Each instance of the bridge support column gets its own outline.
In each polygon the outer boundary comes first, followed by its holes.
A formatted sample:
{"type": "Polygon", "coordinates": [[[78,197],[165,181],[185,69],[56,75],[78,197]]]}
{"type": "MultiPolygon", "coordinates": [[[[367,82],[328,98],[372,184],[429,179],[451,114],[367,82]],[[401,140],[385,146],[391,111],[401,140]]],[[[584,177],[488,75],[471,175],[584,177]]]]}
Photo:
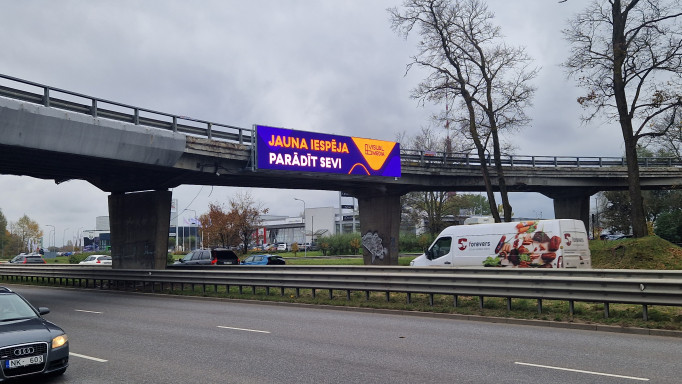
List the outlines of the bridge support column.
{"type": "Polygon", "coordinates": [[[365,265],[398,265],[398,249],[400,218],[400,195],[384,195],[380,196],[358,196],[359,211],[361,227],[363,258],[365,265]]]}
{"type": "Polygon", "coordinates": [[[170,210],[172,194],[170,191],[154,191],[123,194],[111,194],[108,199],[111,237],[112,263],[113,269],[165,269],[167,262],[168,239],[170,220],[170,210]]]}
{"type": "Polygon", "coordinates": [[[553,199],[555,219],[576,219],[584,221],[585,229],[589,231],[589,219],[590,199],[591,195],[597,192],[591,189],[585,188],[562,188],[561,191],[542,193],[553,199]]]}

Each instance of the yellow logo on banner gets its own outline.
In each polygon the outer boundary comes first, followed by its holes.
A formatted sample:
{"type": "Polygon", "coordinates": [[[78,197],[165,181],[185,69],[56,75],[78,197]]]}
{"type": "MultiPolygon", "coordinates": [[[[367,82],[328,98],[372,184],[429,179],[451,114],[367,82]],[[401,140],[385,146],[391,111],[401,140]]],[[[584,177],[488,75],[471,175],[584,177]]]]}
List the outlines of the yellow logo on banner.
{"type": "Polygon", "coordinates": [[[393,142],[352,137],[352,139],[362,154],[368,165],[375,171],[381,169],[381,168],[397,143],[393,142]]]}

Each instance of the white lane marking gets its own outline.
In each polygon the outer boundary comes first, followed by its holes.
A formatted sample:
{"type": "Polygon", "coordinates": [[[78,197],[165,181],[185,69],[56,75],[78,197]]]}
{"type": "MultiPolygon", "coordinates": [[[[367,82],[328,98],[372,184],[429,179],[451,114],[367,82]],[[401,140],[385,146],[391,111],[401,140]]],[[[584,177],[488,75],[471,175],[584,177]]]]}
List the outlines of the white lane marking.
{"type": "Polygon", "coordinates": [[[253,332],[270,334],[272,332],[267,331],[250,329],[238,328],[234,327],[222,326],[217,326],[218,328],[227,329],[244,331],[253,332]]]}
{"type": "Polygon", "coordinates": [[[82,310],[76,309],[73,311],[88,313],[98,314],[102,314],[103,312],[92,311],[86,310],[82,310]]]}
{"type": "Polygon", "coordinates": [[[85,355],[78,354],[76,353],[70,352],[69,355],[71,356],[78,357],[103,363],[106,362],[108,362],[108,360],[102,359],[97,358],[85,355]]]}
{"type": "Polygon", "coordinates": [[[604,376],[634,380],[643,381],[648,381],[651,379],[646,378],[627,376],[612,374],[591,371],[581,370],[567,368],[557,367],[542,365],[527,363],[519,362],[515,362],[515,364],[550,369],[567,371],[588,374],[604,376]]]}

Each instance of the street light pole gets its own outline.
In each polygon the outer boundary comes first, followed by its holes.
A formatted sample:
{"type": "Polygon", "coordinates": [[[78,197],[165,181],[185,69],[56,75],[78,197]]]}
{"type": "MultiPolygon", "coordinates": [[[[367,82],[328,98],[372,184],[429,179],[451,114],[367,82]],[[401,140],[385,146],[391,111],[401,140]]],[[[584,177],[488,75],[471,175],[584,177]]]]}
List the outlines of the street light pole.
{"type": "MultiPolygon", "coordinates": [[[[186,209],[187,211],[191,211],[194,213],[194,217],[191,223],[190,222],[190,227],[191,228],[196,224],[196,211],[191,209],[186,209]]],[[[198,248],[197,235],[196,231],[195,234],[195,249],[198,248]]],[[[191,250],[191,229],[190,228],[190,250],[191,250]]]]}
{"type": "Polygon", "coordinates": [[[304,209],[303,216],[304,230],[303,228],[304,238],[304,257],[307,257],[307,252],[306,235],[305,224],[306,204],[304,200],[296,198],[294,198],[294,200],[301,201],[303,204],[304,209]]]}
{"type": "MultiPolygon", "coordinates": [[[[44,226],[52,227],[52,231],[50,232],[54,233],[55,229],[56,228],[52,225],[48,225],[50,224],[44,226]]],[[[50,248],[49,241],[50,236],[48,234],[48,252],[50,248]]],[[[54,240],[54,235],[53,238],[54,240]]]]}
{"type": "Polygon", "coordinates": [[[65,246],[65,232],[69,229],[71,228],[68,227],[64,229],[63,234],[63,241],[62,250],[65,246]]]}

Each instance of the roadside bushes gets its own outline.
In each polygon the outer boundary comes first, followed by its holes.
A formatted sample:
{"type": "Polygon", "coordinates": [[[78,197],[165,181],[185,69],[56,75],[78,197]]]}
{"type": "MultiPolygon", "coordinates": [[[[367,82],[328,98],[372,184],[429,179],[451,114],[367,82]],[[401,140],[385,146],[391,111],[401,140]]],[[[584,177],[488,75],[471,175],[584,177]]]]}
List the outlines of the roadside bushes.
{"type": "Polygon", "coordinates": [[[316,242],[320,243],[324,242],[328,244],[327,253],[329,255],[353,255],[357,253],[357,247],[354,254],[354,245],[361,244],[361,237],[359,233],[354,233],[352,234],[339,234],[331,236],[326,236],[322,238],[318,238],[316,242]]]}
{"type": "Polygon", "coordinates": [[[399,252],[406,253],[423,253],[434,240],[434,238],[428,234],[424,234],[420,235],[401,233],[400,235],[399,248],[399,252]]]}
{"type": "Polygon", "coordinates": [[[77,254],[71,254],[69,257],[69,264],[77,264],[79,263],[92,254],[93,253],[81,253],[77,254]]]}
{"type": "MultiPolygon", "coordinates": [[[[316,241],[325,255],[353,255],[362,254],[363,250],[361,236],[358,232],[351,234],[339,234],[331,236],[319,237],[316,241]]],[[[399,252],[404,253],[423,253],[433,241],[433,237],[427,234],[418,235],[400,233],[399,252]]]]}

